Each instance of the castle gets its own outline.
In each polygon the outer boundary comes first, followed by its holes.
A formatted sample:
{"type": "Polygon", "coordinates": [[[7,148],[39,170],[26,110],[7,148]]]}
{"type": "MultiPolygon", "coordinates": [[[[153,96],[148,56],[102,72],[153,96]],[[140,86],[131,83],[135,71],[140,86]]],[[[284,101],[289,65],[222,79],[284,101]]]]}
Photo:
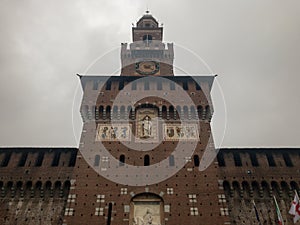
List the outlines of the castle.
{"type": "Polygon", "coordinates": [[[120,76],[98,76],[78,75],[84,93],[81,106],[83,126],[79,148],[0,148],[0,224],[42,224],[83,225],[87,224],[124,225],[188,225],[258,224],[258,216],[262,224],[277,224],[277,218],[273,196],[277,198],[285,223],[292,224],[292,216],[287,213],[295,191],[299,191],[299,183],[300,149],[265,148],[249,149],[215,149],[210,124],[214,112],[210,93],[215,77],[214,75],[200,76],[174,76],[174,54],[173,43],[163,43],[163,29],[150,13],[146,12],[132,29],[133,43],[121,43],[121,61],[122,67],[120,76]],[[256,216],[253,203],[255,201],[258,212],[256,216]]]}

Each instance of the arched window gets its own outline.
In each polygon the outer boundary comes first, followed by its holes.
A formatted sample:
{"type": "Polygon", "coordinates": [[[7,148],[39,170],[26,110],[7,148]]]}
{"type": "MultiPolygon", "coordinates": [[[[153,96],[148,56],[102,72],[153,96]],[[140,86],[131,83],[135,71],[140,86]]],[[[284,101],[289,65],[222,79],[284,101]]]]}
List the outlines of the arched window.
{"type": "Polygon", "coordinates": [[[103,114],[104,108],[101,104],[99,107],[98,113],[99,115],[99,119],[103,119],[103,114]]]}
{"type": "Polygon", "coordinates": [[[207,105],[205,108],[206,115],[205,116],[207,120],[211,118],[211,111],[209,106],[207,105]]]}
{"type": "Polygon", "coordinates": [[[125,119],[125,106],[121,106],[120,109],[120,115],[122,119],[125,119]]]}
{"type": "Polygon", "coordinates": [[[194,165],[195,167],[199,167],[200,163],[199,156],[198,155],[194,155],[193,159],[194,157],[194,165]]]}
{"type": "Polygon", "coordinates": [[[121,154],[123,155],[120,155],[119,160],[119,164],[120,166],[124,166],[125,162],[125,155],[121,154]]]}
{"type": "Polygon", "coordinates": [[[152,35],[147,34],[143,36],[143,41],[148,43],[152,41],[152,35]]]}
{"type": "Polygon", "coordinates": [[[188,118],[188,107],[186,106],[183,107],[184,118],[188,118]]]}
{"type": "Polygon", "coordinates": [[[175,111],[174,113],[174,107],[172,106],[169,107],[169,112],[170,118],[175,119],[174,115],[175,111]]]}
{"type": "Polygon", "coordinates": [[[169,166],[175,166],[175,162],[174,155],[170,155],[169,158],[169,166]]]}
{"type": "Polygon", "coordinates": [[[198,119],[199,118],[201,120],[203,116],[203,107],[201,105],[197,106],[198,119]]]}
{"type": "Polygon", "coordinates": [[[164,104],[162,107],[162,117],[163,119],[167,119],[167,108],[164,104]]]}
{"type": "Polygon", "coordinates": [[[100,164],[100,157],[101,156],[97,155],[96,154],[94,162],[94,166],[99,166],[100,164]]]}
{"type": "Polygon", "coordinates": [[[144,158],[144,166],[149,166],[150,164],[150,159],[149,155],[145,155],[144,158]]]}

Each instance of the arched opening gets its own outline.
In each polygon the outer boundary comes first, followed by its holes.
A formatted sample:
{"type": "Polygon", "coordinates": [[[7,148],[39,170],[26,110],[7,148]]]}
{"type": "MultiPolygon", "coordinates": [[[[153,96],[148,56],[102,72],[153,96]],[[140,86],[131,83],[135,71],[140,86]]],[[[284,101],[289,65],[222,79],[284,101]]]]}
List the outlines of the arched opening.
{"type": "Polygon", "coordinates": [[[100,156],[99,155],[95,155],[94,164],[94,166],[98,167],[100,164],[100,156]]]}
{"type": "Polygon", "coordinates": [[[62,190],[61,184],[62,186],[61,181],[56,181],[54,185],[54,195],[55,197],[59,197],[60,196],[61,188],[62,190]]]}
{"type": "Polygon", "coordinates": [[[6,188],[6,194],[10,195],[12,190],[13,184],[12,180],[11,182],[10,180],[8,183],[7,181],[6,188]]]}
{"type": "Polygon", "coordinates": [[[201,120],[203,116],[202,117],[203,113],[203,107],[201,105],[197,106],[198,119],[199,118],[201,120]]]}
{"type": "Polygon", "coordinates": [[[120,166],[124,166],[125,162],[125,155],[121,154],[123,155],[120,155],[119,160],[119,164],[120,166]]]}
{"type": "Polygon", "coordinates": [[[111,113],[111,108],[112,107],[108,106],[106,108],[106,118],[110,119],[111,113]]]}
{"type": "Polygon", "coordinates": [[[104,107],[105,106],[101,105],[100,104],[98,112],[99,116],[99,119],[103,119],[103,115],[104,107]]]}
{"type": "Polygon", "coordinates": [[[174,155],[170,155],[169,158],[169,166],[175,166],[175,162],[174,155]]]}
{"type": "Polygon", "coordinates": [[[23,182],[22,181],[18,181],[16,184],[16,195],[22,196],[23,192],[23,182]]]}
{"type": "Polygon", "coordinates": [[[211,116],[211,111],[209,106],[208,104],[205,108],[206,116],[205,114],[205,119],[210,120],[211,116]]]}
{"type": "Polygon", "coordinates": [[[223,180],[223,184],[224,192],[226,196],[230,196],[231,188],[230,187],[230,183],[229,182],[225,180],[224,182],[223,180]]]}
{"type": "Polygon", "coordinates": [[[130,206],[130,224],[164,224],[164,206],[163,199],[159,196],[155,194],[151,193],[142,193],[135,196],[131,199],[130,206]]]}
{"type": "Polygon", "coordinates": [[[181,107],[180,106],[176,106],[176,110],[177,112],[176,117],[178,120],[181,116],[181,107]]]}
{"type": "Polygon", "coordinates": [[[281,181],[280,186],[281,184],[282,195],[284,199],[289,199],[290,193],[292,197],[292,193],[289,186],[285,181],[281,181]]]}
{"type": "Polygon", "coordinates": [[[243,193],[243,197],[246,199],[249,199],[252,195],[250,188],[249,183],[245,181],[243,181],[242,184],[243,193]]]}
{"type": "Polygon", "coordinates": [[[184,115],[183,113],[185,119],[189,118],[188,117],[188,107],[186,106],[183,107],[183,111],[184,115]]]}
{"type": "Polygon", "coordinates": [[[196,113],[195,107],[193,106],[191,106],[190,109],[191,118],[194,119],[196,119],[197,118],[196,113]]]}
{"type": "Polygon", "coordinates": [[[200,163],[199,156],[198,155],[194,155],[193,159],[194,157],[194,165],[195,167],[199,167],[200,163]]]}
{"type": "Polygon", "coordinates": [[[232,185],[233,189],[233,193],[235,198],[239,198],[240,196],[240,186],[238,182],[237,181],[233,181],[232,185]]]}
{"type": "Polygon", "coordinates": [[[68,180],[64,182],[63,191],[63,196],[67,196],[69,192],[71,185],[70,181],[68,180]]]}
{"type": "Polygon", "coordinates": [[[116,119],[118,114],[118,106],[115,106],[113,107],[112,118],[116,119]]]}
{"type": "Polygon", "coordinates": [[[149,166],[150,164],[150,156],[148,154],[144,156],[144,166],[149,166]]]}
{"type": "Polygon", "coordinates": [[[146,43],[151,43],[152,41],[152,35],[147,34],[143,36],[143,41],[146,43]]]}
{"type": "Polygon", "coordinates": [[[92,107],[92,118],[93,120],[98,119],[98,111],[96,106],[94,104],[92,107]]]}
{"type": "Polygon", "coordinates": [[[266,198],[270,197],[270,189],[269,185],[266,181],[262,181],[261,184],[262,189],[263,193],[263,196],[266,198]]]}
{"type": "Polygon", "coordinates": [[[126,119],[125,116],[125,107],[123,104],[120,108],[120,118],[122,119],[126,119]]]}
{"type": "Polygon", "coordinates": [[[32,190],[32,181],[27,181],[26,183],[25,190],[27,195],[30,195],[32,190]]]}
{"type": "Polygon", "coordinates": [[[164,104],[162,107],[162,117],[163,119],[167,119],[167,108],[164,104]]]}
{"type": "Polygon", "coordinates": [[[253,181],[251,184],[253,192],[253,196],[254,198],[258,198],[261,197],[260,189],[259,184],[257,181],[253,181]]]}
{"type": "Polygon", "coordinates": [[[169,115],[171,119],[175,119],[174,115],[175,113],[174,108],[175,107],[171,106],[169,108],[169,115]]]}
{"type": "Polygon", "coordinates": [[[282,192],[277,182],[276,181],[272,181],[271,183],[272,191],[273,189],[273,194],[278,198],[280,198],[282,193],[282,192]]]}
{"type": "Polygon", "coordinates": [[[291,181],[290,184],[292,190],[294,190],[298,191],[299,190],[299,186],[298,185],[295,181],[291,181]]]}

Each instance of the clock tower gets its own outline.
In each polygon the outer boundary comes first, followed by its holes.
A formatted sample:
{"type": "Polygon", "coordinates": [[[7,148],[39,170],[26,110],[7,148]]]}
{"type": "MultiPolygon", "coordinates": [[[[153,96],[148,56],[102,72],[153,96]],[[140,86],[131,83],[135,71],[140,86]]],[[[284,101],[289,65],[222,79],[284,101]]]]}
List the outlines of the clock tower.
{"type": "Polygon", "coordinates": [[[132,36],[133,42],[129,45],[126,43],[122,43],[121,54],[121,59],[122,67],[121,76],[130,76],[134,75],[141,76],[147,75],[162,76],[173,76],[173,61],[174,57],[173,44],[169,43],[166,44],[162,42],[163,34],[163,27],[159,25],[158,21],[146,10],[146,14],[136,23],[136,26],[132,27],[132,36]]]}

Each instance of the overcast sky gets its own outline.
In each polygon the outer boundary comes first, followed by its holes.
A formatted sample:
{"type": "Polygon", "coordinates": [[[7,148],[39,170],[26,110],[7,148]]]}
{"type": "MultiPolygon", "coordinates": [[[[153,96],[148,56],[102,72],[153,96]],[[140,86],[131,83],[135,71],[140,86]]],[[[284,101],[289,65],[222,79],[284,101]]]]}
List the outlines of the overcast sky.
{"type": "MultiPolygon", "coordinates": [[[[300,1],[258,0],[245,1],[241,0],[192,0],[182,1],[166,0],[154,1],[132,0],[112,1],[107,0],[33,1],[29,0],[23,1],[1,0],[0,5],[0,46],[0,70],[1,74],[0,91],[0,146],[79,146],[73,135],[72,114],[73,110],[72,103],[79,82],[75,74],[85,72],[90,63],[108,51],[107,59],[112,68],[117,68],[119,64],[119,47],[121,42],[131,42],[131,24],[136,22],[148,8],[164,27],[164,41],[176,44],[183,49],[189,49],[202,58],[218,76],[217,81],[223,91],[227,110],[227,128],[222,146],[236,147],[245,146],[260,147],[273,146],[278,147],[283,146],[300,147],[300,93],[298,87],[300,83],[300,1]]],[[[224,118],[222,109],[217,111],[223,100],[216,93],[214,100],[216,106],[216,118],[224,118]]],[[[221,119],[213,121],[215,136],[221,136],[222,130],[218,124],[225,123],[221,119]]],[[[110,70],[104,66],[90,71],[94,73],[106,73],[110,70]]],[[[189,62],[179,61],[181,55],[175,55],[177,62],[187,70],[189,62]]],[[[80,129],[76,128],[76,135],[80,134],[80,129]]]]}

